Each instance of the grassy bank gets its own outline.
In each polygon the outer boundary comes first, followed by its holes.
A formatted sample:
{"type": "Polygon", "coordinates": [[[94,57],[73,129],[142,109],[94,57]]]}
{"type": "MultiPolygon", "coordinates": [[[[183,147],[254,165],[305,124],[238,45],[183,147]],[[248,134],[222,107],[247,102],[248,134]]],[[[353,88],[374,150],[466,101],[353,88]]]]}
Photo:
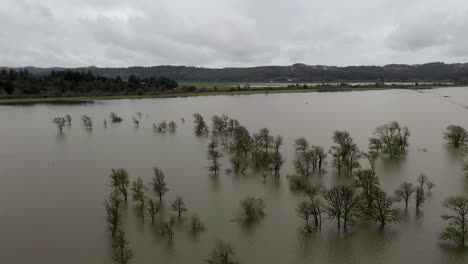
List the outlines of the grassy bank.
{"type": "Polygon", "coordinates": [[[286,89],[282,90],[273,90],[269,91],[261,90],[237,91],[220,91],[216,92],[210,91],[211,92],[187,93],[159,94],[155,95],[126,95],[104,96],[91,96],[69,97],[58,97],[36,98],[22,98],[4,99],[0,99],[0,104],[13,104],[51,102],[83,101],[102,100],[130,99],[158,98],[165,98],[188,97],[203,96],[226,95],[241,95],[258,94],[281,93],[297,93],[316,92],[316,89],[286,89]]]}
{"type": "MultiPolygon", "coordinates": [[[[52,97],[30,98],[22,98],[0,99],[0,104],[6,105],[11,104],[45,103],[50,102],[76,102],[83,101],[104,100],[127,99],[161,98],[191,97],[198,96],[232,95],[266,94],[291,93],[325,92],[323,90],[319,91],[318,89],[313,88],[311,89],[274,89],[270,90],[260,89],[256,89],[240,91],[220,91],[196,92],[178,93],[166,94],[144,95],[125,95],[103,96],[90,96],[68,97],[52,97]]],[[[355,91],[378,90],[399,89],[403,88],[387,87],[361,87],[357,88],[348,88],[344,91],[355,91]]],[[[405,88],[408,89],[425,89],[438,88],[434,87],[419,86],[412,88],[405,88]]],[[[336,90],[330,89],[330,92],[341,90],[336,90]]]]}

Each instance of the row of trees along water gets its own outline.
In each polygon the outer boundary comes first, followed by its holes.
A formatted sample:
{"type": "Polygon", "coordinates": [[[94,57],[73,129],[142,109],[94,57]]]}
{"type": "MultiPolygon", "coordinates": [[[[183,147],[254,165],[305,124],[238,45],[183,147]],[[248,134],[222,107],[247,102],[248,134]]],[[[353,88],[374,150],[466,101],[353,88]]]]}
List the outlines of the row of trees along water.
{"type": "Polygon", "coordinates": [[[107,77],[91,73],[91,71],[63,70],[52,70],[49,74],[39,75],[32,74],[26,69],[21,69],[17,70],[13,69],[2,69],[0,72],[0,95],[13,96],[32,96],[36,95],[47,96],[60,96],[93,95],[136,94],[142,95],[145,94],[155,94],[168,91],[172,91],[179,86],[176,81],[163,77],[146,77],[142,78],[135,75],[130,75],[127,79],[123,79],[119,76],[113,77],[107,77]]]}
{"type": "MultiPolygon", "coordinates": [[[[323,147],[310,144],[306,138],[297,138],[294,142],[295,156],[293,162],[295,174],[287,175],[291,190],[303,193],[304,197],[296,206],[297,215],[305,222],[300,229],[306,234],[320,231],[323,217],[335,221],[338,230],[342,229],[346,231],[350,225],[359,221],[373,220],[383,228],[390,223],[399,221],[397,203],[403,202],[406,211],[412,201],[417,213],[423,205],[426,196],[436,185],[422,172],[414,183],[404,181],[392,194],[386,193],[380,186],[380,181],[375,169],[375,163],[378,157],[396,159],[406,154],[409,144],[410,131],[396,122],[392,122],[377,127],[370,138],[367,152],[360,150],[347,131],[334,131],[332,137],[333,144],[327,152],[323,147]],[[348,185],[339,184],[328,188],[321,185],[312,185],[309,181],[314,174],[323,172],[329,155],[331,160],[330,166],[336,169],[338,174],[345,174],[352,178],[352,184],[348,185]],[[360,160],[366,160],[367,168],[363,168],[360,160]]],[[[263,182],[268,177],[279,179],[285,161],[281,153],[284,138],[279,135],[274,137],[266,127],[252,134],[236,120],[225,115],[212,117],[211,131],[201,114],[194,113],[195,132],[196,136],[210,136],[207,151],[209,162],[208,170],[215,176],[219,176],[223,166],[221,162],[223,155],[229,155],[230,166],[224,170],[226,174],[245,174],[248,170],[263,177],[263,182]]],[[[133,254],[122,228],[122,205],[127,202],[129,192],[137,208],[137,216],[144,222],[145,216],[149,216],[157,234],[166,236],[169,241],[173,239],[176,220],[180,222],[189,209],[180,195],[169,205],[175,215],[168,220],[155,223],[155,216],[160,211],[164,196],[169,191],[163,171],[159,168],[154,168],[154,176],[151,183],[145,185],[140,177],[131,182],[127,170],[122,169],[113,169],[110,176],[112,191],[105,203],[108,227],[113,239],[113,260],[117,263],[128,263],[133,254]]],[[[442,204],[451,213],[442,215],[443,219],[448,221],[448,226],[440,233],[440,239],[451,241],[459,247],[464,247],[468,234],[468,198],[460,195],[446,198],[442,204]]],[[[236,220],[251,222],[259,221],[264,217],[265,201],[259,197],[246,197],[240,201],[241,214],[236,220]]],[[[219,240],[216,244],[211,255],[205,260],[209,263],[233,263],[234,250],[230,243],[219,240]]],[[[465,147],[468,143],[468,132],[461,126],[451,125],[446,128],[443,138],[455,148],[465,147]]],[[[153,123],[153,130],[158,133],[175,132],[177,127],[175,121],[153,123]]],[[[193,213],[188,224],[190,230],[196,234],[204,230],[205,226],[197,215],[193,213]]],[[[61,134],[65,125],[71,125],[71,115],[56,117],[53,121],[61,134]]],[[[92,119],[84,114],[81,119],[84,126],[88,129],[92,129],[92,119]]],[[[139,127],[142,114],[138,113],[132,119],[134,126],[139,127]]],[[[110,113],[110,122],[121,122],[123,119],[114,113],[110,113]]],[[[468,164],[463,168],[468,171],[468,164]]],[[[107,127],[107,119],[103,124],[107,127]]]]}

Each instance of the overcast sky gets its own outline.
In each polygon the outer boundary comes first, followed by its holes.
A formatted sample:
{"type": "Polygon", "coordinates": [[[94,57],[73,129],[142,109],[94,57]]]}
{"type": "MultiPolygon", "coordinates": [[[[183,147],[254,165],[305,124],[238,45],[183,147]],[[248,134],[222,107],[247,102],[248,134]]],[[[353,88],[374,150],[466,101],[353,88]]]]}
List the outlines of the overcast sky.
{"type": "Polygon", "coordinates": [[[43,67],[58,66],[71,67],[84,66],[117,67],[137,65],[187,65],[212,67],[274,65],[288,65],[298,62],[314,65],[383,65],[393,63],[415,64],[435,61],[454,62],[468,62],[468,0],[249,0],[0,0],[0,65],[11,66],[38,66],[43,67]]]}

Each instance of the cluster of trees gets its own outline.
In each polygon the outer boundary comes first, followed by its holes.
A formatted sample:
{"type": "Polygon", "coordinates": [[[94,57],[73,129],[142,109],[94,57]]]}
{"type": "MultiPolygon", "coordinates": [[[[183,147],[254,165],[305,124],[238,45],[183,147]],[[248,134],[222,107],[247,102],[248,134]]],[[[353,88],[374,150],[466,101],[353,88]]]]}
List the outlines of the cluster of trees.
{"type": "MultiPolygon", "coordinates": [[[[71,126],[72,122],[72,117],[68,114],[67,114],[63,117],[57,117],[53,118],[52,122],[57,128],[59,132],[59,133],[63,134],[63,129],[66,125],[71,126]]],[[[92,129],[93,127],[93,122],[91,117],[87,115],[83,115],[80,117],[80,121],[81,119],[83,125],[88,129],[92,129]]],[[[116,112],[111,112],[109,116],[112,123],[117,123],[122,121],[124,120],[115,113],[116,112]]],[[[134,118],[133,121],[136,125],[137,127],[139,124],[139,119],[134,118]]],[[[107,127],[107,121],[108,120],[104,119],[104,127],[107,127]]],[[[140,117],[141,119],[141,115],[139,115],[140,117]]]]}
{"type": "MultiPolygon", "coordinates": [[[[90,70],[94,74],[98,74],[103,76],[112,77],[119,75],[123,78],[129,78],[129,76],[134,75],[144,78],[154,76],[163,76],[180,81],[195,82],[274,82],[288,82],[292,80],[295,82],[316,82],[369,81],[373,82],[378,81],[431,81],[438,80],[457,81],[461,83],[467,83],[468,79],[468,64],[463,64],[457,63],[451,64],[447,64],[440,62],[435,62],[417,65],[393,64],[382,66],[353,66],[343,67],[319,65],[307,65],[298,63],[287,66],[266,66],[243,68],[236,68],[232,67],[224,68],[208,68],[184,66],[164,66],[142,67],[116,68],[100,68],[94,67],[73,69],[81,72],[90,70]]],[[[28,68],[30,72],[46,74],[55,69],[28,68]]]]}
{"type": "Polygon", "coordinates": [[[173,133],[175,132],[177,128],[177,123],[176,125],[175,121],[170,121],[169,123],[165,120],[157,124],[155,123],[153,123],[153,131],[160,133],[170,132],[173,133]]]}
{"type": "MultiPolygon", "coordinates": [[[[158,234],[167,236],[169,240],[173,240],[174,228],[176,218],[172,217],[168,220],[155,223],[155,216],[160,212],[163,202],[163,197],[168,193],[169,189],[166,182],[164,172],[159,168],[154,168],[154,175],[150,184],[144,184],[141,178],[131,181],[128,174],[127,170],[121,168],[119,169],[112,169],[110,176],[110,184],[112,191],[105,203],[106,209],[106,221],[110,232],[113,238],[113,260],[117,263],[127,263],[132,258],[133,254],[125,237],[125,233],[122,228],[122,210],[123,204],[128,202],[129,196],[136,204],[137,217],[144,223],[146,215],[151,217],[151,222],[154,226],[158,234]],[[159,200],[153,199],[152,194],[160,199],[159,200]]],[[[188,210],[188,209],[182,197],[177,195],[174,201],[170,204],[170,208],[176,215],[178,220],[181,220],[183,216],[188,210]]],[[[198,216],[194,215],[190,219],[190,229],[196,233],[205,229],[204,225],[201,221],[198,216]]]]}
{"type": "Polygon", "coordinates": [[[429,191],[435,186],[423,173],[418,179],[419,186],[415,187],[410,183],[404,182],[395,192],[393,197],[385,192],[380,187],[380,182],[374,171],[370,169],[359,169],[353,173],[353,183],[351,186],[345,185],[332,186],[329,190],[322,186],[312,186],[308,182],[302,190],[307,198],[299,202],[296,210],[299,217],[305,220],[304,230],[309,233],[314,230],[309,224],[309,220],[313,217],[315,230],[320,229],[323,212],[328,218],[336,221],[339,230],[342,225],[345,231],[350,224],[355,222],[359,219],[376,221],[383,227],[387,224],[398,220],[398,210],[394,207],[394,203],[400,201],[404,200],[407,205],[413,193],[416,193],[414,198],[417,211],[424,201],[424,187],[429,191]]]}
{"type": "MultiPolygon", "coordinates": [[[[326,164],[327,153],[322,147],[312,145],[304,138],[299,138],[294,141],[295,154],[294,165],[296,174],[290,177],[290,186],[304,193],[305,198],[298,203],[296,212],[305,222],[303,230],[308,233],[321,228],[323,216],[335,221],[338,229],[348,230],[349,226],[359,220],[371,220],[379,223],[381,227],[398,220],[398,210],[394,204],[405,201],[405,210],[413,199],[417,213],[424,203],[426,194],[436,185],[422,173],[417,179],[417,183],[404,182],[390,195],[380,188],[380,181],[375,172],[375,161],[379,155],[385,155],[393,160],[404,154],[408,146],[409,130],[395,122],[376,127],[373,138],[369,139],[369,152],[360,151],[347,131],[334,131],[332,138],[334,144],[328,152],[332,157],[332,165],[339,173],[343,170],[353,178],[352,185],[338,185],[327,188],[310,184],[309,180],[314,171],[321,172],[326,164]],[[359,161],[363,158],[368,159],[369,169],[362,169],[359,161]]],[[[283,141],[281,136],[273,137],[267,128],[262,129],[257,133],[252,134],[236,120],[225,115],[212,117],[211,131],[200,114],[194,114],[196,131],[196,135],[212,135],[208,147],[208,156],[211,162],[208,170],[217,176],[221,169],[221,146],[231,156],[232,169],[227,172],[243,173],[249,167],[255,172],[263,175],[267,172],[279,176],[279,171],[284,161],[281,157],[280,151],[283,141]],[[282,160],[276,168],[275,156],[282,160]]],[[[164,173],[155,167],[153,180],[147,187],[139,177],[131,183],[124,169],[112,170],[111,185],[114,189],[106,202],[107,222],[112,235],[115,239],[114,261],[125,264],[133,255],[125,238],[125,233],[120,229],[121,221],[120,208],[130,194],[137,207],[138,216],[144,223],[146,215],[151,217],[151,222],[155,223],[155,216],[160,211],[163,198],[169,190],[165,181],[164,173]],[[151,193],[159,197],[159,201],[150,198],[151,193]]],[[[448,198],[442,205],[452,212],[441,217],[449,221],[449,225],[439,237],[443,240],[450,240],[461,246],[465,246],[465,240],[468,236],[468,198],[458,196],[448,198]]],[[[156,225],[158,233],[166,235],[169,240],[173,240],[175,220],[182,218],[188,209],[182,197],[178,196],[170,205],[170,209],[177,215],[156,225]]],[[[262,198],[247,197],[240,202],[241,219],[245,221],[254,221],[264,216],[265,203],[262,198]]],[[[232,247],[227,243],[218,241],[212,254],[206,261],[210,263],[230,263],[233,253],[232,247]]],[[[468,142],[464,129],[457,126],[449,126],[444,134],[444,138],[455,147],[463,146],[468,142]]],[[[190,229],[194,232],[198,232],[206,228],[197,216],[193,215],[190,219],[190,229]]],[[[68,115],[56,123],[63,124],[71,123],[71,117],[68,115]]]]}
{"type": "MultiPolygon", "coordinates": [[[[171,133],[175,132],[177,128],[177,124],[173,121],[168,122],[164,121],[157,124],[153,122],[153,130],[160,133],[171,132],[171,133]]],[[[52,122],[56,126],[60,133],[63,133],[63,129],[66,125],[71,126],[72,118],[68,113],[65,117],[55,117],[52,122]]],[[[93,122],[91,117],[87,115],[82,115],[80,119],[81,119],[83,125],[88,129],[93,129],[93,122]]],[[[114,123],[118,123],[124,120],[114,112],[111,112],[109,116],[110,122],[114,123]]],[[[132,117],[132,121],[136,128],[140,126],[142,116],[141,112],[138,112],[136,117],[132,117]]],[[[104,119],[104,127],[107,127],[107,119],[104,119]]]]}
{"type": "Polygon", "coordinates": [[[113,77],[105,77],[101,75],[95,75],[90,71],[62,70],[53,70],[49,73],[45,75],[34,75],[30,73],[28,69],[21,69],[17,70],[11,69],[2,69],[0,72],[0,94],[15,96],[63,96],[86,95],[101,95],[124,94],[153,94],[168,91],[172,91],[179,86],[176,81],[163,77],[153,77],[141,78],[135,75],[130,75],[126,81],[119,76],[113,77]]]}
{"type": "MultiPolygon", "coordinates": [[[[280,150],[284,140],[281,136],[273,137],[267,128],[263,128],[257,133],[252,134],[235,119],[232,119],[223,114],[222,116],[214,115],[212,118],[211,140],[208,146],[208,157],[211,162],[209,169],[214,175],[218,175],[222,165],[219,161],[223,155],[219,149],[219,145],[223,146],[224,150],[233,156],[230,159],[232,165],[232,169],[226,169],[226,172],[244,173],[248,168],[252,168],[261,173],[265,179],[268,175],[273,174],[279,178],[280,170],[284,163],[280,150]]],[[[195,134],[199,136],[209,134],[210,130],[203,117],[198,113],[194,113],[195,130],[195,134]]]]}
{"type": "MultiPolygon", "coordinates": [[[[122,227],[122,215],[123,205],[127,203],[129,196],[136,203],[137,215],[143,223],[147,215],[151,217],[151,222],[154,226],[157,234],[167,236],[168,240],[172,240],[174,235],[174,230],[176,221],[181,221],[183,216],[188,210],[188,209],[182,197],[177,195],[174,201],[170,204],[170,208],[176,215],[176,217],[170,217],[167,221],[162,220],[158,223],[155,222],[155,217],[161,210],[163,203],[163,197],[168,193],[169,189],[166,182],[164,172],[159,168],[153,168],[154,174],[152,181],[148,184],[144,184],[141,178],[131,181],[127,170],[120,168],[111,170],[110,179],[110,186],[113,190],[105,202],[106,212],[106,221],[113,240],[112,246],[113,250],[113,254],[112,258],[115,263],[124,264],[129,262],[133,256],[133,252],[129,246],[129,242],[126,238],[126,234],[122,227]],[[157,200],[151,198],[152,194],[159,198],[157,200]]],[[[248,221],[258,220],[264,213],[264,201],[260,198],[247,197],[240,202],[243,220],[248,221]]],[[[229,243],[218,241],[211,255],[206,261],[209,263],[231,263],[234,252],[229,243]]],[[[205,230],[205,226],[197,215],[191,215],[189,222],[189,228],[195,234],[205,230]]]]}

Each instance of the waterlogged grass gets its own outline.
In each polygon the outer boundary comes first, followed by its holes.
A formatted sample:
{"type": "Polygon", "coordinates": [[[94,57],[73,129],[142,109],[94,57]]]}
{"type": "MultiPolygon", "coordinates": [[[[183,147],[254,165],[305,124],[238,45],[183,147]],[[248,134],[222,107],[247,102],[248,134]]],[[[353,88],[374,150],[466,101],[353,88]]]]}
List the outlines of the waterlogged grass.
{"type": "Polygon", "coordinates": [[[185,86],[190,87],[192,86],[197,88],[198,89],[204,88],[209,89],[214,89],[215,87],[220,90],[228,90],[232,88],[237,88],[238,86],[243,87],[247,84],[243,83],[238,83],[220,82],[183,82],[178,84],[181,87],[185,86]]]}
{"type": "MultiPolygon", "coordinates": [[[[223,83],[225,88],[224,90],[221,89],[216,85],[220,83],[204,83],[212,85],[212,87],[218,87],[219,91],[213,91],[213,90],[206,92],[191,92],[166,94],[144,95],[125,95],[103,96],[91,96],[69,97],[58,97],[36,98],[24,98],[0,99],[0,104],[6,105],[7,104],[21,104],[44,103],[75,103],[98,100],[134,99],[155,98],[168,98],[185,97],[204,96],[227,95],[238,95],[261,94],[293,93],[324,92],[342,91],[339,89],[333,89],[321,88],[320,90],[316,88],[304,89],[275,89],[267,90],[258,88],[249,90],[233,91],[229,90],[233,84],[223,83]]],[[[370,87],[348,88],[344,88],[343,91],[355,91],[377,90],[398,89],[412,89],[416,90],[423,89],[440,88],[436,86],[416,86],[409,88],[387,87],[370,87]]],[[[197,84],[202,85],[202,82],[197,84]]],[[[455,85],[449,87],[456,87],[455,85]]]]}
{"type": "Polygon", "coordinates": [[[196,92],[188,93],[160,94],[156,95],[127,95],[105,96],[92,96],[70,97],[59,97],[37,98],[24,98],[4,99],[0,99],[0,104],[19,104],[26,103],[69,102],[71,102],[101,100],[132,99],[157,98],[167,98],[186,97],[203,96],[226,95],[241,95],[258,94],[281,93],[295,93],[316,92],[316,89],[287,89],[283,90],[259,90],[237,91],[218,91],[204,92],[194,93],[196,92]]]}

